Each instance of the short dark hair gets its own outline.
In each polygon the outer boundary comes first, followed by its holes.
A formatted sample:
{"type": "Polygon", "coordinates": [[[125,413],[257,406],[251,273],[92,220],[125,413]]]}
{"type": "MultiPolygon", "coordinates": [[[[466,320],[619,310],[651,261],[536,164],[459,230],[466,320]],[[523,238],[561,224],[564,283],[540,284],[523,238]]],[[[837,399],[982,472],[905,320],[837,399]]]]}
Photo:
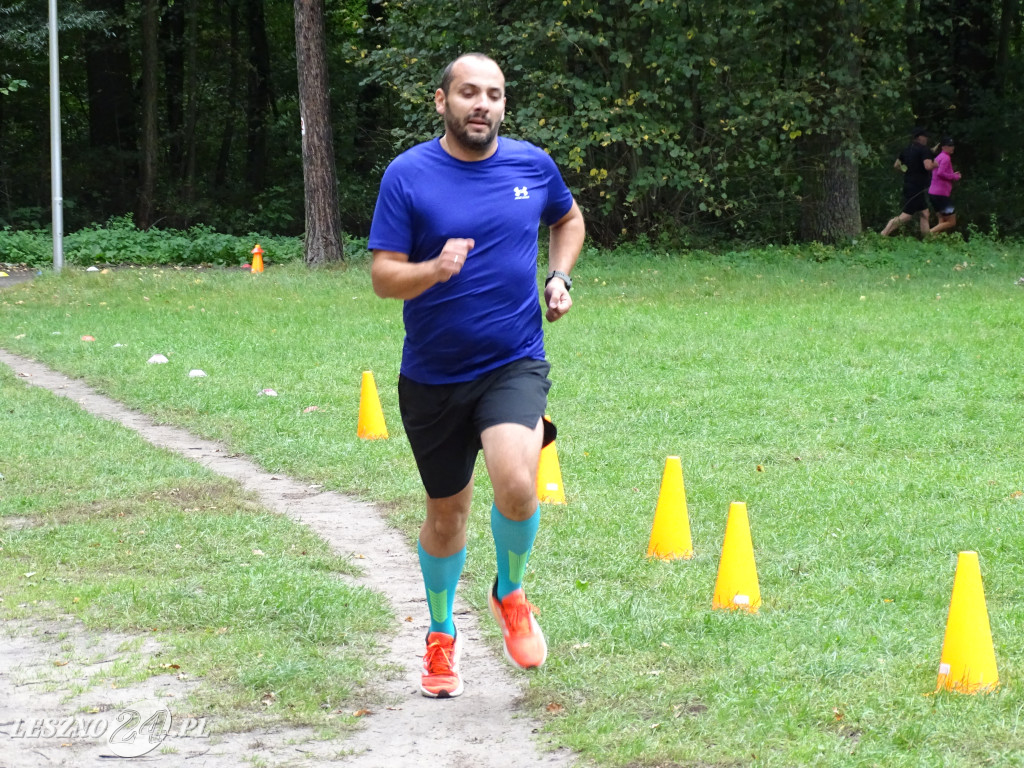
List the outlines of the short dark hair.
{"type": "Polygon", "coordinates": [[[497,64],[490,56],[479,52],[468,52],[451,61],[442,71],[440,83],[440,88],[447,97],[453,77],[453,72],[454,64],[463,58],[471,57],[493,62],[497,64]]]}

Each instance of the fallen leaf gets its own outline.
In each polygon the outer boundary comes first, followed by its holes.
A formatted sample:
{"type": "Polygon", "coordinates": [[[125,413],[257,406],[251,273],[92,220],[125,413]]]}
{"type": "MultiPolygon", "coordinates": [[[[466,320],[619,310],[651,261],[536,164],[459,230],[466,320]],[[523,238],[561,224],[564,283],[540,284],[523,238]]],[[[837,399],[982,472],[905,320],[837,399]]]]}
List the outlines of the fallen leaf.
{"type": "Polygon", "coordinates": [[[352,715],[357,718],[366,716],[367,715],[372,714],[371,710],[367,709],[360,709],[353,712],[352,715]]]}
{"type": "Polygon", "coordinates": [[[303,412],[306,413],[315,412],[320,410],[318,406],[312,405],[314,406],[309,406],[304,409],[303,412]]]}
{"type": "Polygon", "coordinates": [[[759,472],[764,472],[764,469],[762,465],[760,464],[759,463],[756,467],[756,471],[759,472]]]}
{"type": "Polygon", "coordinates": [[[551,702],[546,707],[547,711],[551,713],[559,713],[564,711],[564,707],[556,702],[551,702]]]}
{"type": "Polygon", "coordinates": [[[54,661],[54,666],[60,667],[65,666],[70,663],[68,662],[70,661],[54,661]]]}
{"type": "Polygon", "coordinates": [[[265,554],[263,551],[257,548],[252,550],[252,553],[259,556],[264,556],[265,554]]]}

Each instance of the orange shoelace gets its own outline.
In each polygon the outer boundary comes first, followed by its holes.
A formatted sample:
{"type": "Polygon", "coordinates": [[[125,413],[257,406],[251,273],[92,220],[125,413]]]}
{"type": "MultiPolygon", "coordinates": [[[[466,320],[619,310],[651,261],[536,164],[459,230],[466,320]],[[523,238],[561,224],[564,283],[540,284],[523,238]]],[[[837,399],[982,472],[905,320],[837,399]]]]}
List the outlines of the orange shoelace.
{"type": "Polygon", "coordinates": [[[450,672],[452,668],[452,658],[454,650],[454,643],[450,645],[443,645],[438,641],[433,641],[428,645],[424,659],[424,664],[430,674],[450,672]]]}
{"type": "Polygon", "coordinates": [[[510,634],[516,635],[531,634],[530,613],[539,614],[539,610],[526,600],[525,596],[521,592],[512,600],[501,601],[503,615],[510,634]]]}

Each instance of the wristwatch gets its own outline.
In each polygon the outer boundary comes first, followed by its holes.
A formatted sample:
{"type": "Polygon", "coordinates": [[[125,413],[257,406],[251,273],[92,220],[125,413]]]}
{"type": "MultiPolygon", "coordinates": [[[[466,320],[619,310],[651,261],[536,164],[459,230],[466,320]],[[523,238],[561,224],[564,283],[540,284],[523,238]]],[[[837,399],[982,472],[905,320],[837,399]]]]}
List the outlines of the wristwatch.
{"type": "Polygon", "coordinates": [[[567,291],[571,291],[572,285],[572,281],[570,277],[567,273],[557,270],[552,270],[547,274],[545,282],[545,288],[552,278],[559,277],[564,283],[567,291]]]}

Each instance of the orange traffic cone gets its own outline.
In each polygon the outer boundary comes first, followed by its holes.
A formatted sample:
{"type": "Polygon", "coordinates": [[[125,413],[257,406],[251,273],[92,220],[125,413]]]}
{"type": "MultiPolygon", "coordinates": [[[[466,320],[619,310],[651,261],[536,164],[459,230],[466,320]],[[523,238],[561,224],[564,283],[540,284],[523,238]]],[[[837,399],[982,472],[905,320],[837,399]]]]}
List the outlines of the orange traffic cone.
{"type": "Polygon", "coordinates": [[[364,371],[362,375],[361,393],[357,433],[358,437],[365,439],[387,439],[388,435],[378,394],[372,372],[364,371]]]}
{"type": "Polygon", "coordinates": [[[760,593],[746,506],[745,502],[731,502],[730,507],[713,599],[713,609],[737,609],[756,613],[761,603],[760,593]]]}
{"type": "Polygon", "coordinates": [[[252,255],[251,272],[256,273],[261,273],[264,271],[263,252],[259,244],[256,244],[253,250],[251,251],[252,255]]]}
{"type": "Polygon", "coordinates": [[[675,559],[690,559],[694,556],[680,457],[671,456],[666,459],[656,510],[646,557],[655,557],[666,560],[675,559]]]}
{"type": "Polygon", "coordinates": [[[959,553],[938,675],[937,689],[969,694],[993,691],[1000,685],[977,551],[964,551],[959,553]]]}
{"type": "Polygon", "coordinates": [[[541,449],[537,478],[537,495],[540,503],[557,504],[566,504],[555,439],[541,449]]]}

